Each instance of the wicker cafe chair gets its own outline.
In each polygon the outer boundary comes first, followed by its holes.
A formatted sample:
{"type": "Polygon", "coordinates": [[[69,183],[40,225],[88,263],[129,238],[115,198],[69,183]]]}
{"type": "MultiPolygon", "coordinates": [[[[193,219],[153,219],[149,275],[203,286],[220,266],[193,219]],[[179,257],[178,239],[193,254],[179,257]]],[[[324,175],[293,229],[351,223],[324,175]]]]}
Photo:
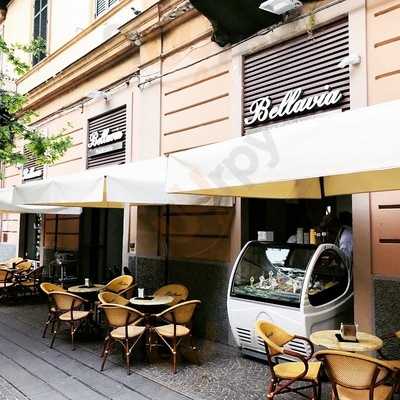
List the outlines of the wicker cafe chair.
{"type": "MultiPolygon", "coordinates": [[[[101,305],[106,304],[115,304],[124,306],[128,306],[129,304],[129,300],[115,293],[111,292],[101,292],[98,294],[98,298],[101,305]]],[[[102,349],[101,357],[105,356],[104,355],[107,339],[109,332],[108,333],[106,339],[104,342],[103,351],[102,349]]],[[[101,321],[101,316],[99,313],[97,316],[99,321],[101,321]]],[[[99,312],[101,311],[101,307],[97,306],[97,311],[99,312]]],[[[110,327],[108,330],[110,331],[110,327]]]]}
{"type": "Polygon", "coordinates": [[[16,268],[19,272],[20,273],[27,273],[31,270],[32,266],[32,261],[31,261],[26,260],[21,262],[17,264],[16,263],[16,268]]]}
{"type": "Polygon", "coordinates": [[[323,350],[315,354],[318,360],[322,361],[332,386],[334,398],[338,400],[366,399],[373,400],[384,400],[391,399],[393,392],[393,387],[384,384],[387,378],[395,375],[395,370],[391,365],[386,362],[366,355],[330,350],[323,350]]]}
{"type": "Polygon", "coordinates": [[[52,324],[52,328],[51,331],[53,334],[54,328],[54,326],[57,320],[58,313],[55,305],[54,305],[52,300],[49,294],[56,291],[59,292],[65,292],[65,291],[61,286],[53,284],[53,283],[44,282],[40,284],[41,291],[42,290],[48,297],[48,315],[47,319],[45,323],[44,329],[42,334],[42,338],[46,337],[47,330],[49,325],[52,324]]]}
{"type": "Polygon", "coordinates": [[[86,300],[79,296],[66,292],[53,291],[49,293],[50,298],[53,300],[56,308],[57,318],[56,326],[53,332],[53,336],[51,341],[50,348],[53,348],[54,342],[57,334],[60,328],[60,324],[63,323],[69,325],[71,338],[72,350],[75,350],[74,337],[76,332],[84,321],[88,321],[91,313],[90,311],[86,311],[80,310],[85,303],[89,303],[86,300]]]}
{"type": "Polygon", "coordinates": [[[190,301],[183,302],[171,307],[156,315],[157,319],[168,324],[154,327],[152,329],[160,338],[171,352],[172,354],[172,367],[173,373],[176,373],[177,350],[184,337],[189,337],[191,341],[191,346],[192,350],[197,350],[193,343],[192,330],[192,321],[195,310],[201,304],[201,300],[192,300],[190,301]]]}
{"type": "Polygon", "coordinates": [[[18,287],[22,288],[24,295],[28,290],[32,295],[36,295],[39,294],[39,288],[41,283],[43,272],[44,266],[40,266],[28,272],[28,274],[21,278],[17,276],[16,277],[18,287]]]}
{"type": "Polygon", "coordinates": [[[172,306],[187,300],[189,292],[187,288],[183,285],[179,284],[170,284],[162,287],[157,290],[154,294],[154,296],[171,296],[175,299],[174,300],[170,305],[172,306]]]}
{"type": "Polygon", "coordinates": [[[130,275],[122,275],[113,279],[109,282],[107,284],[103,289],[103,293],[104,291],[116,293],[122,295],[126,298],[131,292],[132,290],[132,293],[135,286],[134,281],[134,277],[130,275]]]}
{"type": "Polygon", "coordinates": [[[281,328],[267,321],[259,320],[256,324],[256,334],[264,341],[267,359],[271,374],[271,381],[268,389],[267,398],[272,400],[276,395],[290,392],[294,392],[303,396],[303,397],[310,398],[303,393],[303,390],[311,388],[313,394],[311,399],[315,400],[320,398],[321,388],[319,377],[321,362],[310,362],[314,350],[312,343],[306,338],[291,334],[285,331],[281,328]],[[306,357],[302,354],[296,352],[285,348],[285,345],[295,338],[306,341],[310,347],[312,353],[306,357]],[[276,359],[285,355],[300,361],[292,361],[277,363],[276,359]],[[306,385],[300,386],[296,384],[301,381],[306,385]]]}
{"type": "Polygon", "coordinates": [[[111,292],[102,292],[98,294],[98,298],[101,304],[114,304],[126,306],[129,304],[129,300],[115,293],[111,292]]]}
{"type": "Polygon", "coordinates": [[[0,293],[1,299],[5,299],[6,300],[10,298],[10,293],[14,290],[16,286],[16,282],[13,278],[13,273],[5,269],[0,269],[0,293]]]}
{"type": "MultiPolygon", "coordinates": [[[[396,369],[400,371],[400,360],[398,359],[390,359],[390,355],[388,355],[384,354],[383,349],[379,349],[378,352],[379,354],[385,361],[387,363],[396,369]]],[[[382,341],[383,340],[384,344],[393,339],[395,339],[399,340],[400,338],[400,331],[395,331],[397,332],[392,332],[381,337],[382,341]]],[[[397,375],[397,379],[395,387],[395,392],[400,392],[400,375],[397,375]]]]}
{"type": "Polygon", "coordinates": [[[13,257],[9,259],[4,261],[0,262],[0,266],[5,266],[9,268],[13,267],[15,265],[25,260],[21,257],[13,257]]]}
{"type": "Polygon", "coordinates": [[[144,315],[139,311],[129,307],[115,304],[102,304],[101,307],[104,311],[109,328],[109,333],[105,340],[105,350],[102,355],[103,360],[101,366],[101,371],[103,371],[105,363],[114,343],[118,343],[123,347],[126,363],[128,376],[130,373],[130,357],[135,347],[147,329],[143,326],[138,326],[138,323],[143,319],[144,315]]]}

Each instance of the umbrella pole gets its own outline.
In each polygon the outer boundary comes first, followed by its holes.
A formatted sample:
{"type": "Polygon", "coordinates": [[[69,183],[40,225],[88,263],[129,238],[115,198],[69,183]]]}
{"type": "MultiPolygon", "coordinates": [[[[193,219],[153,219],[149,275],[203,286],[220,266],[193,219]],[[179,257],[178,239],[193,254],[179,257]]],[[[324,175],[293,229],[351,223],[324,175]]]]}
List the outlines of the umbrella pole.
{"type": "Polygon", "coordinates": [[[166,227],[165,244],[166,248],[165,261],[165,284],[168,284],[169,268],[169,255],[170,235],[170,206],[166,204],[166,227]]]}

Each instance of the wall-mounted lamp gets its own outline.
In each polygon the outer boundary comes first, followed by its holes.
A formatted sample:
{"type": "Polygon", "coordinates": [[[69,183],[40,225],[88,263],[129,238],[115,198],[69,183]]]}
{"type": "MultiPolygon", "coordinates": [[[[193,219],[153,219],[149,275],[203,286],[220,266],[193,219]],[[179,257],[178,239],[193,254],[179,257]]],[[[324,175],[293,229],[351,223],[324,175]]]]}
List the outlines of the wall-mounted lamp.
{"type": "Polygon", "coordinates": [[[298,0],[267,0],[260,4],[259,8],[265,11],[275,14],[281,15],[287,13],[296,9],[303,6],[302,2],[298,0]]]}
{"type": "Polygon", "coordinates": [[[111,95],[108,93],[104,91],[96,90],[92,90],[94,91],[89,92],[87,96],[88,97],[92,99],[97,99],[101,98],[105,100],[107,102],[111,99],[111,95]]]}
{"type": "Polygon", "coordinates": [[[143,12],[138,9],[134,7],[131,7],[131,9],[135,16],[136,16],[142,13],[143,12]]]}
{"type": "Polygon", "coordinates": [[[341,68],[350,67],[350,71],[354,65],[357,65],[361,63],[361,56],[358,54],[350,54],[342,59],[339,63],[338,66],[341,68]]]}

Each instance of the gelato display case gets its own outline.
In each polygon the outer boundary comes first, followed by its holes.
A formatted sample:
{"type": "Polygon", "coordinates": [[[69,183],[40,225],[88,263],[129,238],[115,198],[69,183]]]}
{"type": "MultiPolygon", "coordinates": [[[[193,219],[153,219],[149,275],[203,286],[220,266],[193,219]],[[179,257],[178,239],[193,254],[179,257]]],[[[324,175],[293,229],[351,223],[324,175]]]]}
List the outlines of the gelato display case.
{"type": "MultiPolygon", "coordinates": [[[[261,356],[265,351],[263,342],[255,333],[255,324],[257,320],[268,320],[295,334],[309,336],[313,331],[327,329],[337,329],[341,322],[352,322],[353,301],[351,269],[346,263],[345,257],[339,248],[332,244],[309,245],[299,244],[274,244],[258,241],[251,241],[244,246],[235,263],[230,281],[227,301],[229,320],[235,342],[244,353],[261,356]]],[[[307,353],[304,342],[289,343],[293,350],[307,353]]]]}

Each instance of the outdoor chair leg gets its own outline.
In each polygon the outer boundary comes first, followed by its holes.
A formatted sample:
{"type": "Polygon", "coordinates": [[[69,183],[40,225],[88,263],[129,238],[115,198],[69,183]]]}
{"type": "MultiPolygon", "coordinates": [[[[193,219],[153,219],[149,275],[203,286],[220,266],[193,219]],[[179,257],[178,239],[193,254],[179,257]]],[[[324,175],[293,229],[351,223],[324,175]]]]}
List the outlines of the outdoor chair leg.
{"type": "Polygon", "coordinates": [[[173,341],[173,348],[172,352],[173,358],[173,372],[175,375],[177,368],[177,350],[176,339],[174,336],[173,341]]]}
{"type": "Polygon", "coordinates": [[[55,329],[53,329],[53,336],[51,341],[50,348],[53,348],[54,342],[58,331],[60,327],[60,322],[58,319],[56,325],[55,329]]]}
{"type": "Polygon", "coordinates": [[[266,395],[267,400],[271,399],[272,400],[274,398],[276,386],[276,382],[272,380],[268,388],[267,397],[266,395]]]}
{"type": "Polygon", "coordinates": [[[316,384],[313,384],[312,388],[313,392],[313,395],[312,400],[319,400],[319,397],[317,388],[316,384]]]}
{"type": "Polygon", "coordinates": [[[124,349],[125,353],[127,369],[127,374],[130,375],[130,356],[129,345],[129,341],[127,340],[126,339],[124,349]]]}
{"type": "Polygon", "coordinates": [[[73,322],[70,326],[71,342],[72,347],[72,351],[76,350],[75,349],[74,336],[75,332],[75,328],[73,322]]]}
{"type": "Polygon", "coordinates": [[[42,334],[42,338],[45,338],[49,324],[52,322],[52,316],[50,312],[47,319],[47,320],[45,324],[45,326],[42,334]]]}
{"type": "Polygon", "coordinates": [[[101,356],[99,357],[103,358],[104,356],[107,344],[110,338],[109,335],[109,333],[107,333],[107,335],[104,340],[102,349],[101,356]]]}
{"type": "Polygon", "coordinates": [[[101,366],[101,371],[105,370],[104,369],[104,366],[109,353],[111,349],[111,343],[112,339],[110,337],[107,341],[105,350],[102,363],[101,366]]]}

